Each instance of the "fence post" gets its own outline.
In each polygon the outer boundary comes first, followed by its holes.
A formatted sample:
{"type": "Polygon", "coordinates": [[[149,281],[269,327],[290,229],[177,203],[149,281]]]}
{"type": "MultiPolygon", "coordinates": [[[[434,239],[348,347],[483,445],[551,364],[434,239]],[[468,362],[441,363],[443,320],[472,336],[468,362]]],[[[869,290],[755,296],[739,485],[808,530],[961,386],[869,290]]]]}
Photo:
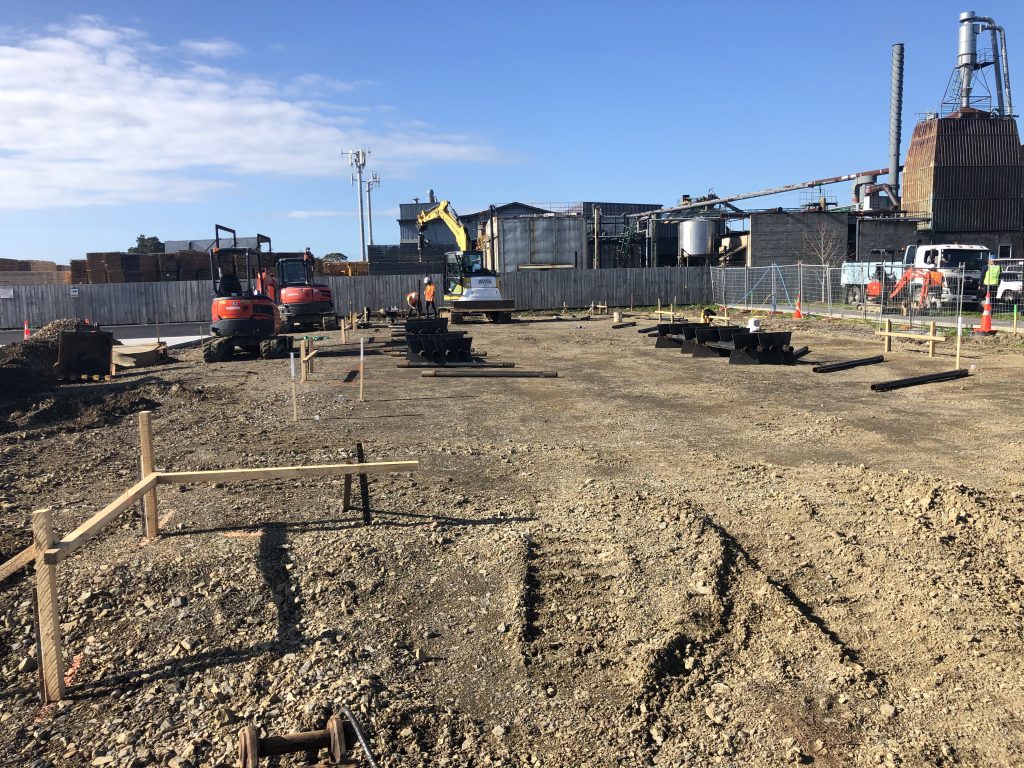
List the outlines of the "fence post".
{"type": "Polygon", "coordinates": [[[825,270],[825,274],[827,290],[827,304],[829,317],[833,317],[832,292],[832,283],[831,276],[834,268],[826,267],[825,270]]]}
{"type": "Polygon", "coordinates": [[[33,539],[35,551],[36,592],[39,621],[40,677],[43,704],[60,701],[65,694],[64,669],[56,577],[56,565],[47,564],[44,559],[46,550],[53,546],[54,540],[51,509],[45,508],[32,512],[33,539]]]}
{"type": "MultiPolygon", "coordinates": [[[[150,411],[141,411],[139,415],[140,445],[140,466],[143,480],[154,471],[154,454],[150,411]]],[[[155,487],[143,497],[144,521],[145,536],[150,539],[156,538],[159,532],[157,501],[157,493],[155,487]]]]}

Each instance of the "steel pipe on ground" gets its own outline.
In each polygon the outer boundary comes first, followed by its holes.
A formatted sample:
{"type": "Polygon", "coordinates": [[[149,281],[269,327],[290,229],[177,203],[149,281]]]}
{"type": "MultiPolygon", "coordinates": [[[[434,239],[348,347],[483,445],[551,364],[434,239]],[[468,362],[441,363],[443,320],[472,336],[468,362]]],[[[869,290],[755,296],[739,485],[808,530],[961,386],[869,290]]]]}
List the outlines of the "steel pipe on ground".
{"type": "Polygon", "coordinates": [[[558,378],[558,373],[554,371],[534,371],[499,369],[487,369],[483,370],[473,369],[465,369],[453,370],[444,368],[421,372],[421,377],[466,378],[558,378]]]}
{"type": "Polygon", "coordinates": [[[825,373],[841,371],[865,365],[877,364],[884,362],[884,355],[879,355],[871,357],[841,361],[835,363],[813,366],[812,371],[816,373],[825,373]]]}
{"type": "Polygon", "coordinates": [[[964,378],[968,376],[968,372],[965,368],[955,370],[923,375],[873,384],[870,387],[871,390],[881,392],[902,388],[911,387],[923,384],[964,378]]]}

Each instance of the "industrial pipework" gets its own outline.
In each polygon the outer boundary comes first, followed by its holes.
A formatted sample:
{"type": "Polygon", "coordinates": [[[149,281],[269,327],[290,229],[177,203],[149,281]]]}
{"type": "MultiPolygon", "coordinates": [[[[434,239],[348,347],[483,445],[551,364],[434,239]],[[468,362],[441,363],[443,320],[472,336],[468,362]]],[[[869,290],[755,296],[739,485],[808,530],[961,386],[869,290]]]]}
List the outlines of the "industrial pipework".
{"type": "Polygon", "coordinates": [[[897,43],[892,46],[892,64],[890,101],[889,156],[889,172],[888,181],[892,191],[892,202],[895,207],[900,208],[900,185],[899,180],[902,121],[903,93],[904,47],[903,43],[897,43]]]}
{"type": "Polygon", "coordinates": [[[993,58],[992,62],[995,82],[996,102],[995,114],[1002,116],[1013,116],[1012,97],[1010,85],[1005,30],[990,17],[977,15],[974,11],[966,11],[960,14],[960,22],[957,67],[960,71],[960,109],[969,108],[973,84],[973,73],[988,63],[979,64],[977,54],[977,35],[983,31],[990,31],[993,58]]]}

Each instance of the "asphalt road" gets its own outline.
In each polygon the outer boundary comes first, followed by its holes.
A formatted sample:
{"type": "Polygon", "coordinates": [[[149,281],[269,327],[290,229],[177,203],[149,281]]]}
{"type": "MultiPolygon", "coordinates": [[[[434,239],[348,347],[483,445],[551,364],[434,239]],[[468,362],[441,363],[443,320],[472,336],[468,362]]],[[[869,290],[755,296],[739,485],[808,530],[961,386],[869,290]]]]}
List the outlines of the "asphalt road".
{"type": "MultiPolygon", "coordinates": [[[[171,337],[199,336],[201,332],[209,335],[209,323],[160,323],[160,338],[171,337]]],[[[114,333],[115,338],[122,341],[144,338],[153,338],[157,336],[155,325],[131,325],[127,326],[104,326],[103,329],[114,333]]],[[[23,336],[23,330],[0,330],[0,346],[22,340],[23,336]]]]}

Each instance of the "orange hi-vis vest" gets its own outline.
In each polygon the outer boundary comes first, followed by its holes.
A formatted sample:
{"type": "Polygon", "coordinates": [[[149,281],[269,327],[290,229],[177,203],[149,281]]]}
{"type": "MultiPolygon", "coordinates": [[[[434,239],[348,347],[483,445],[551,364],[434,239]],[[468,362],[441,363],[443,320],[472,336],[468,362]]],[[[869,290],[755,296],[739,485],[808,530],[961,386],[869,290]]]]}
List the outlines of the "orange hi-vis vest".
{"type": "Polygon", "coordinates": [[[431,283],[426,286],[424,290],[424,296],[426,301],[431,302],[435,300],[436,286],[431,283]]]}

